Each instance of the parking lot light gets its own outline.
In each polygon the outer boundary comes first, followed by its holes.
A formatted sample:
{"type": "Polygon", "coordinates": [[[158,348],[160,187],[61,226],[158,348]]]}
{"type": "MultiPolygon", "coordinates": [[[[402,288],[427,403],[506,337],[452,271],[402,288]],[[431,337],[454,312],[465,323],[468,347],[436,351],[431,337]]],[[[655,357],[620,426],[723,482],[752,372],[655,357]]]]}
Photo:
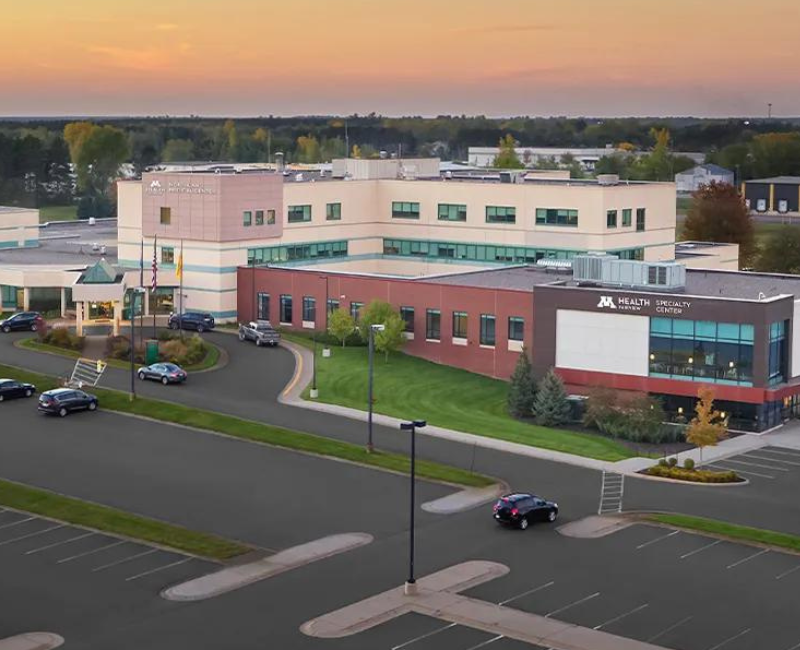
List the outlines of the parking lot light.
{"type": "Polygon", "coordinates": [[[410,478],[410,517],[409,540],[409,567],[408,578],[404,587],[404,593],[407,595],[416,595],[416,581],[414,571],[415,549],[415,458],[416,454],[415,447],[416,429],[425,427],[427,423],[423,420],[415,420],[408,422],[404,422],[400,424],[400,429],[410,431],[411,435],[410,478]]]}

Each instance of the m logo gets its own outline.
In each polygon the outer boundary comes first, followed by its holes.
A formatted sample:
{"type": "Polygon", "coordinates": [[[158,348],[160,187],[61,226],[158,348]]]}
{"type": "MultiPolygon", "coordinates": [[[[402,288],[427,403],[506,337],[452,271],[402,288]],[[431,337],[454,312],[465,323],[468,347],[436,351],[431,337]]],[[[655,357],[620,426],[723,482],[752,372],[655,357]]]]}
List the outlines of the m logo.
{"type": "Polygon", "coordinates": [[[600,299],[597,305],[598,308],[604,308],[617,309],[612,296],[600,296],[600,299]]]}
{"type": "Polygon", "coordinates": [[[161,184],[159,180],[155,179],[157,180],[153,180],[150,184],[150,188],[154,189],[157,188],[161,188],[161,184]]]}

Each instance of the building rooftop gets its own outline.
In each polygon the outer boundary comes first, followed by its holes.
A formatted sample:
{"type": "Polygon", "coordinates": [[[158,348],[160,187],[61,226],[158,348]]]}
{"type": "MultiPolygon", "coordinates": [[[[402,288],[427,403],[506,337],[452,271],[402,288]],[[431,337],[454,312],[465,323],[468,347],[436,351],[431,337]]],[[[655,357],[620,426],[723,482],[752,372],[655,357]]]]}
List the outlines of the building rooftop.
{"type": "Polygon", "coordinates": [[[105,257],[110,263],[115,264],[117,259],[117,226],[115,222],[101,222],[92,227],[84,222],[74,222],[54,223],[45,228],[40,228],[39,239],[39,246],[26,248],[0,248],[0,266],[57,265],[67,267],[80,267],[94,263],[101,257],[105,257]]]}
{"type": "Polygon", "coordinates": [[[515,266],[435,276],[423,276],[415,279],[419,282],[429,282],[439,284],[499,289],[522,290],[532,290],[535,286],[570,281],[572,277],[571,271],[544,268],[528,265],[515,266]]]}
{"type": "Polygon", "coordinates": [[[696,170],[702,169],[713,174],[721,175],[726,174],[732,174],[732,171],[718,165],[711,163],[705,163],[679,173],[677,176],[684,175],[693,175],[696,170]]]}
{"type": "Polygon", "coordinates": [[[760,183],[783,184],[797,185],[800,184],[800,176],[775,176],[777,177],[772,177],[748,180],[747,183],[760,183]]]}

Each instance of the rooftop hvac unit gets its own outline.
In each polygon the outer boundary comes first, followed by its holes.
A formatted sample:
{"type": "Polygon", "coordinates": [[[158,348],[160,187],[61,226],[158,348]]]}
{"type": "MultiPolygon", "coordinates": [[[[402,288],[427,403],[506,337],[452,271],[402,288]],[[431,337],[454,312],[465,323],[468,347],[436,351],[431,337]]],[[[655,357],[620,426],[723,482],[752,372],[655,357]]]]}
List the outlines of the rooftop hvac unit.
{"type": "Polygon", "coordinates": [[[598,185],[607,186],[619,185],[619,176],[616,174],[598,174],[597,179],[598,185]]]}
{"type": "Polygon", "coordinates": [[[610,255],[580,255],[573,259],[573,279],[580,284],[599,284],[605,286],[657,289],[671,291],[684,289],[686,280],[686,269],[684,265],[676,262],[648,262],[633,260],[622,260],[610,255]]]}

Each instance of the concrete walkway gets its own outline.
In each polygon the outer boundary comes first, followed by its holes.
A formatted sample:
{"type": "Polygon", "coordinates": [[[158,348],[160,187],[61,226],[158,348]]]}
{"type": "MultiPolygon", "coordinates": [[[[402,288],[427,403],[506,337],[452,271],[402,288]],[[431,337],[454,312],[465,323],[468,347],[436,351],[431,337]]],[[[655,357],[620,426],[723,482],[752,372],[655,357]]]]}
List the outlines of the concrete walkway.
{"type": "Polygon", "coordinates": [[[509,569],[501,564],[483,561],[473,561],[453,566],[420,579],[414,589],[407,591],[401,586],[304,623],[301,629],[306,635],[325,638],[338,638],[358,633],[405,614],[412,612],[494,634],[498,638],[509,638],[555,650],[658,650],[660,647],[550,618],[517,610],[501,605],[464,596],[457,593],[506,574],[509,569]]]}
{"type": "MultiPolygon", "coordinates": [[[[571,454],[535,447],[453,430],[432,425],[428,425],[417,433],[425,435],[513,454],[568,464],[591,469],[635,476],[640,471],[653,465],[656,461],[650,458],[636,457],[614,462],[603,461],[571,454]]],[[[292,351],[297,361],[295,375],[279,397],[281,403],[297,407],[326,413],[365,422],[369,417],[367,412],[355,409],[303,399],[302,392],[312,379],[313,353],[306,348],[283,340],[282,344],[292,351]]],[[[705,465],[769,445],[784,446],[800,449],[800,423],[792,422],[775,431],[759,435],[748,434],[725,440],[716,446],[703,449],[701,462],[705,465]]],[[[381,414],[373,414],[373,423],[398,429],[402,420],[381,414]]],[[[681,463],[690,457],[700,466],[700,449],[691,449],[677,455],[681,463]]]]}
{"type": "Polygon", "coordinates": [[[65,641],[62,637],[56,634],[44,632],[31,632],[0,640],[0,650],[49,650],[63,645],[65,641]]]}

